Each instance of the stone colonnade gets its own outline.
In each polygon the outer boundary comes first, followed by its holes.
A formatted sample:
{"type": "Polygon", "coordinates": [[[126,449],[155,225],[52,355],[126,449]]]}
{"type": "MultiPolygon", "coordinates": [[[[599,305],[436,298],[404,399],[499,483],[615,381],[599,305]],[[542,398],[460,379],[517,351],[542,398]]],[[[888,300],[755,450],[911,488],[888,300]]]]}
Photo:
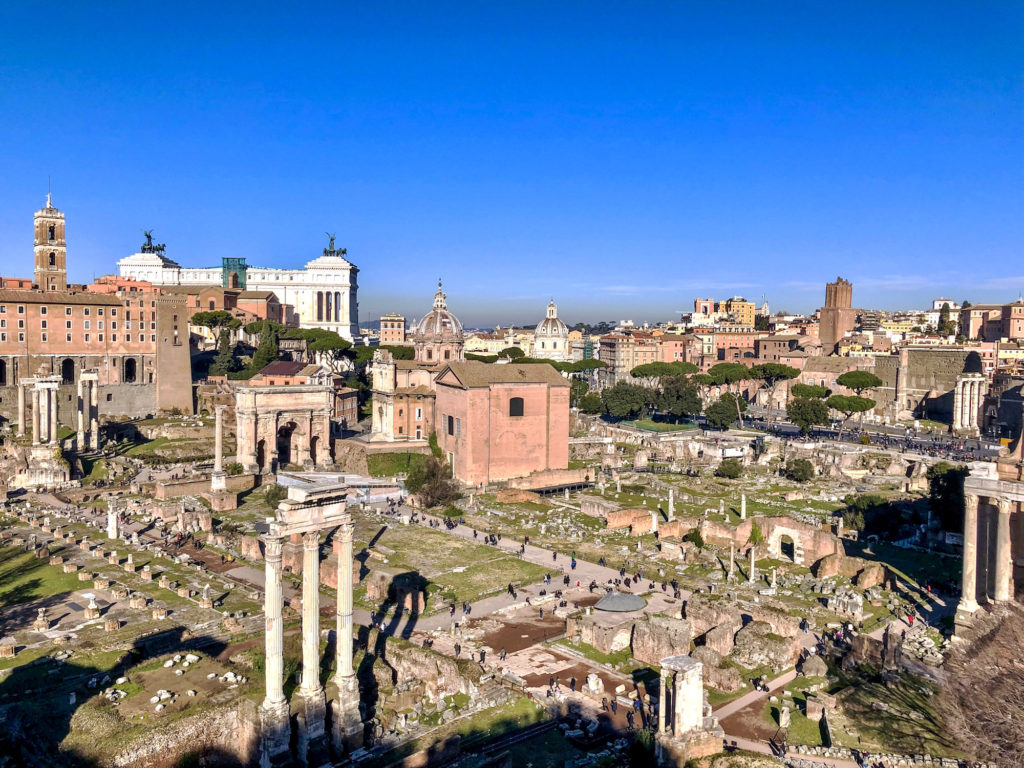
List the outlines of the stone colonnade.
{"type": "Polygon", "coordinates": [[[338,555],[336,666],[335,683],[339,694],[331,704],[331,746],[338,757],[362,745],[362,730],[358,685],[352,661],[353,644],[352,597],[352,545],[354,528],[350,514],[345,510],[347,489],[341,486],[327,486],[310,490],[289,488],[289,498],[282,502],[268,533],[262,537],[265,544],[266,692],[260,709],[261,765],[291,765],[290,735],[290,707],[283,688],[283,620],[282,559],[283,543],[291,534],[300,533],[303,541],[302,598],[302,676],[297,695],[300,699],[298,720],[297,759],[307,766],[320,765],[327,761],[328,739],[326,734],[327,706],[319,674],[319,606],[320,532],[335,527],[335,545],[338,555]]]}
{"type": "Polygon", "coordinates": [[[979,433],[979,417],[982,402],[986,389],[986,380],[984,375],[980,373],[968,373],[960,375],[956,382],[954,393],[953,420],[953,430],[958,433],[975,435],[979,433]]]}
{"type": "MultiPolygon", "coordinates": [[[[48,445],[58,442],[58,393],[63,380],[58,376],[21,379],[17,386],[17,417],[18,421],[17,436],[24,437],[26,433],[27,415],[26,389],[30,391],[33,445],[48,445]]],[[[76,447],[78,451],[97,450],[99,446],[98,411],[98,373],[94,370],[81,372],[77,385],[77,422],[76,447]]]]}
{"type": "Polygon", "coordinates": [[[962,581],[961,598],[958,608],[958,617],[976,612],[980,603],[1011,601],[1015,598],[1015,583],[1024,576],[1024,517],[1019,510],[1024,497],[1024,484],[995,480],[985,480],[969,477],[965,482],[962,581]]]}
{"type": "Polygon", "coordinates": [[[60,376],[22,379],[18,385],[18,426],[17,435],[22,438],[25,434],[25,425],[27,421],[25,393],[25,388],[30,388],[32,419],[32,437],[33,445],[49,445],[57,442],[58,428],[57,412],[58,402],[58,391],[61,381],[60,376]]]}
{"type": "Polygon", "coordinates": [[[76,447],[81,452],[87,450],[98,450],[99,446],[98,411],[98,373],[94,370],[81,372],[77,386],[77,424],[76,447]]]}

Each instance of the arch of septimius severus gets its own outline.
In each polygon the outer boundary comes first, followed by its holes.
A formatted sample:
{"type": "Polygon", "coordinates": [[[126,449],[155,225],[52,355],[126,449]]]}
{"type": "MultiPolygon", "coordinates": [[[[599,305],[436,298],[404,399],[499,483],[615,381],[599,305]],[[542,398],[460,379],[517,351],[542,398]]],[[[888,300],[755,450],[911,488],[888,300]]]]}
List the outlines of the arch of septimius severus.
{"type": "Polygon", "coordinates": [[[236,388],[235,403],[237,442],[237,458],[247,473],[260,474],[275,473],[289,464],[295,464],[307,470],[329,468],[333,461],[331,454],[331,419],[334,390],[330,383],[278,386],[240,386],[236,388]]]}

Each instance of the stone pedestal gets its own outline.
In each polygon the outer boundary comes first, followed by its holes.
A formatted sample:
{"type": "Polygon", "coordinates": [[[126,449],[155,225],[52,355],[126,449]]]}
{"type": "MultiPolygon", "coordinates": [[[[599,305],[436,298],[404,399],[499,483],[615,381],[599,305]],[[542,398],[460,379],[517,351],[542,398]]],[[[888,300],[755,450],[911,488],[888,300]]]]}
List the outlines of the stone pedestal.
{"type": "Polygon", "coordinates": [[[281,702],[271,702],[266,700],[260,705],[258,713],[260,736],[260,768],[286,768],[293,764],[290,749],[290,716],[288,702],[282,698],[281,702]]]}
{"type": "Polygon", "coordinates": [[[308,768],[319,768],[330,763],[327,747],[325,727],[326,717],[326,699],[322,688],[309,693],[299,691],[300,707],[297,719],[298,730],[297,749],[299,761],[308,768]]]}

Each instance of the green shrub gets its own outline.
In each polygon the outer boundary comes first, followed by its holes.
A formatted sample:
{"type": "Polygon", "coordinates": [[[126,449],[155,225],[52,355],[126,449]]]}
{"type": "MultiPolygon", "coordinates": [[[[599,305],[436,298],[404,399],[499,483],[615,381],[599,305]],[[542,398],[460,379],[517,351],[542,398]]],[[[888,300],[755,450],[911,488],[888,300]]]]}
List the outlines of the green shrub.
{"type": "Polygon", "coordinates": [[[273,484],[268,486],[264,493],[264,500],[272,509],[276,509],[280,502],[284,500],[287,496],[287,488],[278,484],[273,484]]]}
{"type": "Polygon", "coordinates": [[[729,479],[737,479],[743,474],[743,465],[737,458],[728,458],[723,460],[715,471],[716,476],[729,479]]]}
{"type": "Polygon", "coordinates": [[[785,478],[798,482],[806,482],[814,477],[815,473],[813,465],[809,459],[799,458],[788,461],[783,472],[785,478]]]}

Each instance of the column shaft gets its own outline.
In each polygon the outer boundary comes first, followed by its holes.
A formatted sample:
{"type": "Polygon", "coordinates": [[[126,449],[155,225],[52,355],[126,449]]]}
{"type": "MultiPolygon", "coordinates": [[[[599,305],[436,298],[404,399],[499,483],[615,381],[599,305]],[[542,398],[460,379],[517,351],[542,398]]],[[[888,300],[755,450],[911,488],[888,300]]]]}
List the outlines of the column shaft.
{"type": "Polygon", "coordinates": [[[668,730],[666,718],[667,711],[666,708],[666,694],[667,688],[665,674],[663,671],[660,678],[659,705],[659,719],[658,728],[660,732],[664,733],[668,730]]]}
{"type": "Polygon", "coordinates": [[[1011,574],[1012,570],[1010,528],[1010,518],[1012,506],[1012,501],[1000,498],[998,502],[998,517],[996,543],[995,582],[995,592],[994,597],[996,601],[1009,601],[1011,597],[1011,574]]]}
{"type": "Polygon", "coordinates": [[[336,612],[337,625],[336,658],[336,674],[339,679],[354,676],[352,655],[353,651],[352,584],[353,564],[352,566],[353,534],[354,527],[350,522],[339,527],[338,570],[336,612]]]}
{"type": "Polygon", "coordinates": [[[18,395],[18,418],[17,437],[24,437],[25,433],[26,409],[24,386],[19,383],[17,387],[18,395]]]}
{"type": "Polygon", "coordinates": [[[215,460],[214,471],[217,472],[223,471],[223,413],[225,406],[215,406],[215,417],[216,421],[215,432],[215,460]]]}
{"type": "Polygon", "coordinates": [[[977,593],[976,573],[977,565],[978,515],[979,496],[971,494],[965,494],[965,507],[963,541],[962,590],[961,600],[957,609],[972,612],[978,609],[976,597],[977,593]]]}
{"type": "Polygon", "coordinates": [[[266,659],[265,666],[266,684],[265,707],[273,707],[285,701],[283,686],[283,596],[281,580],[282,542],[280,538],[267,538],[265,542],[265,617],[266,621],[265,634],[266,659]]]}
{"type": "Polygon", "coordinates": [[[86,448],[85,437],[85,415],[84,411],[88,407],[85,399],[86,398],[83,381],[80,376],[77,383],[77,399],[76,403],[77,419],[76,450],[82,451],[86,448]]]}
{"type": "Polygon", "coordinates": [[[58,405],[57,398],[58,392],[55,386],[48,391],[49,409],[49,441],[51,444],[57,442],[58,436],[58,424],[57,415],[58,405]]]}
{"type": "Polygon", "coordinates": [[[89,437],[90,447],[94,450],[98,450],[99,446],[98,415],[98,380],[94,378],[89,380],[88,385],[89,407],[89,437]]]}
{"type": "Polygon", "coordinates": [[[320,689],[319,670],[319,531],[303,533],[302,613],[302,674],[301,691],[306,694],[313,693],[320,689]]]}
{"type": "Polygon", "coordinates": [[[32,434],[33,444],[40,444],[40,402],[39,391],[36,387],[31,390],[32,406],[32,434]]]}

